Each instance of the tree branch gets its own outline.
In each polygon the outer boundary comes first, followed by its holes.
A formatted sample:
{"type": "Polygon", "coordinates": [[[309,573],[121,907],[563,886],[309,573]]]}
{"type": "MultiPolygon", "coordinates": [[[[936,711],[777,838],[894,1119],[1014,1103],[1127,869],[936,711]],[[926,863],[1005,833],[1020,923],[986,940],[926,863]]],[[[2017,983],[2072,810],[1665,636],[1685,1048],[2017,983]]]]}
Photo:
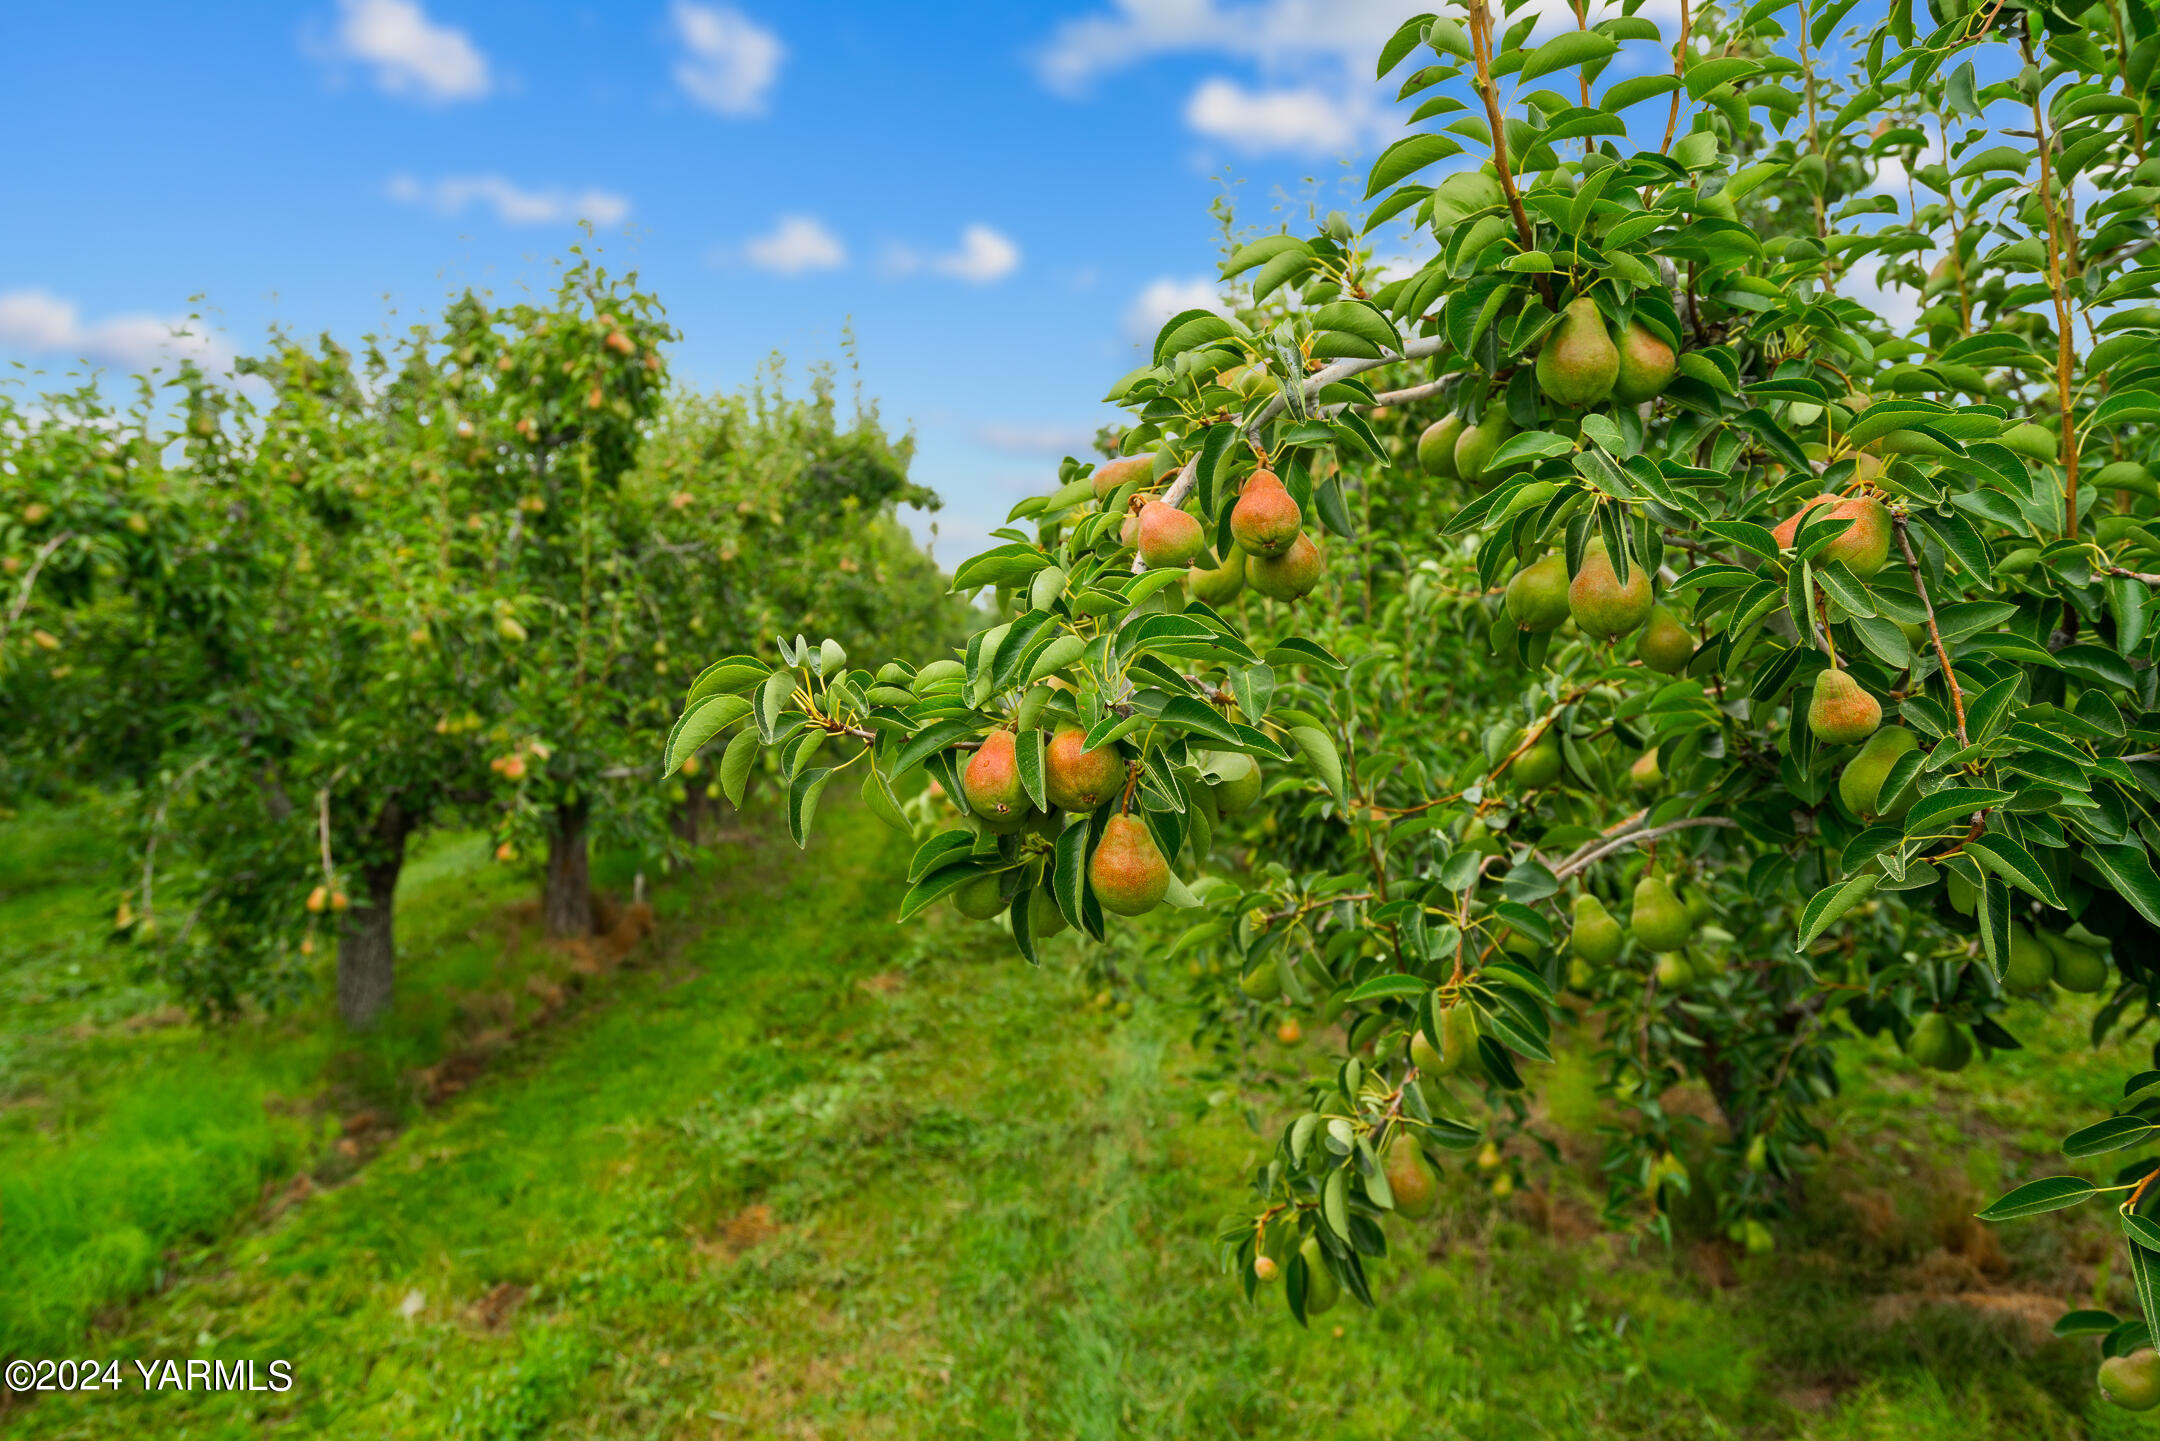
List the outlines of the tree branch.
{"type": "Polygon", "coordinates": [[[1956,732],[1962,747],[1969,745],[1962,691],[1957,681],[1941,637],[1932,603],[1908,535],[1906,518],[1902,513],[1892,512],[1893,528],[1916,590],[1923,603],[1927,629],[1953,705],[1956,732]]]}
{"type": "Polygon", "coordinates": [[[11,608],[4,624],[0,624],[0,646],[4,646],[13,627],[25,611],[35,583],[43,567],[60,546],[74,537],[74,532],[63,530],[52,537],[40,548],[27,571],[14,604],[11,608]]]}
{"type": "Polygon", "coordinates": [[[1554,872],[1556,879],[1564,880],[1611,854],[1628,847],[1649,842],[1684,829],[1706,827],[1737,828],[1737,823],[1725,817],[1706,816],[1683,819],[1655,827],[1624,834],[1602,844],[1585,856],[1570,861],[1554,872]]]}

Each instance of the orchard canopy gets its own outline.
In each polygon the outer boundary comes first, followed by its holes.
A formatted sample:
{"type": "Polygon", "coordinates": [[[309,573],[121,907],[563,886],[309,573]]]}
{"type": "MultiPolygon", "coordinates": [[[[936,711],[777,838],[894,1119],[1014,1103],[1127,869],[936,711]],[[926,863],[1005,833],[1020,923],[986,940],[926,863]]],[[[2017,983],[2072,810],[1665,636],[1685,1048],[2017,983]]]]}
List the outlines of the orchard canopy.
{"type": "MultiPolygon", "coordinates": [[[[1354,1293],[1389,1250],[1386,1219],[1431,1205],[1434,1166],[1469,1161],[1514,1184],[1493,1144],[1523,1126],[1559,1027],[1597,1053],[1612,1126],[1609,1219],[1662,1230],[1678,1197],[1708,1188],[1735,1239],[1768,1249],[1793,1178],[1823,1141],[1809,1113],[1837,1087],[1835,1037],[1890,1032],[1923,1065],[1954,1070],[2016,1046],[2021,1013],[2095,994],[2094,1038],[2151,1021],[2160,959],[2153,586],[2160,583],[2153,441],[2160,432],[2160,153],[2149,154],[2157,20],[2143,1],[1893,4],[1859,27],[1853,3],[1683,4],[1676,27],[1629,12],[1555,26],[1526,5],[1473,5],[1407,21],[1377,59],[1416,111],[1371,168],[1363,222],[1328,213],[1308,232],[1241,237],[1224,263],[1225,307],[1176,315],[1108,396],[1130,414],[1107,462],[1069,461],[953,579],[989,605],[966,645],[882,663],[803,638],[714,660],[692,683],[664,752],[669,770],[712,748],[731,794],[764,756],[779,767],[798,839],[837,780],[920,839],[900,915],[942,903],[1004,929],[1031,961],[1062,931],[1098,940],[1158,907],[1179,912],[1167,946],[1224,1027],[1317,1011],[1345,1042],[1332,1084],[1294,1098],[1223,1255],[1249,1293],[1273,1282],[1300,1320],[1354,1293]],[[1723,1116],[1713,1162],[1690,1171],[1661,1095],[1685,1078],[1705,1081],[1723,1116]],[[1419,251],[1383,267],[1370,236],[1409,223],[1419,251]],[[928,774],[932,811],[902,810],[928,774]]],[[[2105,1194],[2118,1205],[2148,1318],[2160,1239],[2145,1158],[2107,1186],[2044,1180],[1990,1208],[2000,1220],[2105,1194]]],[[[2128,1076],[2120,1113],[2071,1137],[2072,1155],[2142,1144],[2160,1119],[2160,1070],[2128,1076]]],[[[2152,1378],[2144,1321],[2083,1312],[2127,1401],[2152,1378]]]]}

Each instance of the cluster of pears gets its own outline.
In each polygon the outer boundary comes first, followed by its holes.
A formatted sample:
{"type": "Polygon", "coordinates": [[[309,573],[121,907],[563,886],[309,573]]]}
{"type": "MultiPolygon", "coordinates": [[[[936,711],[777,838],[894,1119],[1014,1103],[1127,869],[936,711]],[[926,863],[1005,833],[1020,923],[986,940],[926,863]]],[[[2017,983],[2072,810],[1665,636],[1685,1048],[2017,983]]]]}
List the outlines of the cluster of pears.
{"type": "Polygon", "coordinates": [[[1627,581],[1621,581],[1601,537],[1586,544],[1578,570],[1570,577],[1563,552],[1555,551],[1520,569],[1505,588],[1503,603],[1507,615],[1522,630],[1534,633],[1550,632],[1572,621],[1581,633],[1604,642],[1639,632],[1635,654],[1649,668],[1669,676],[1687,668],[1697,651],[1693,637],[1671,608],[1654,603],[1650,576],[1640,563],[1630,565],[1627,581]]]}
{"type": "MultiPolygon", "coordinates": [[[[1304,531],[1302,510],[1278,476],[1263,466],[1248,477],[1230,514],[1233,542],[1218,559],[1209,552],[1202,523],[1190,513],[1159,498],[1148,498],[1125,522],[1123,537],[1149,569],[1186,568],[1189,592],[1196,598],[1216,607],[1232,599],[1248,584],[1260,595],[1282,601],[1299,601],[1316,587],[1324,571],[1324,557],[1315,541],[1304,531]]],[[[1131,457],[1106,464],[1093,478],[1098,499],[1107,499],[1118,487],[1153,464],[1145,457],[1131,457]]]]}
{"type": "Polygon", "coordinates": [[[1656,954],[1655,969],[1661,989],[1681,991],[1721,964],[1709,953],[1691,962],[1685,950],[1704,927],[1712,911],[1708,896],[1691,888],[1684,900],[1665,877],[1647,870],[1635,887],[1632,910],[1625,930],[1597,896],[1586,890],[1574,901],[1570,940],[1572,984],[1586,985],[1596,969],[1609,965],[1617,958],[1630,935],[1643,950],[1656,954]]]}
{"type": "Polygon", "coordinates": [[[1422,1075],[1446,1078],[1467,1072],[1472,1080],[1484,1073],[1477,1049],[1478,1029],[1475,1012],[1467,1002],[1444,1001],[1435,995],[1435,1026],[1440,1044],[1436,1049],[1421,1027],[1412,1031],[1407,1048],[1409,1060],[1422,1075]]]}
{"type": "MultiPolygon", "coordinates": [[[[985,830],[1001,836],[1028,830],[1054,841],[1069,816],[1090,815],[1126,791],[1131,765],[1113,744],[1089,749],[1079,725],[1057,728],[1044,749],[1043,786],[1050,810],[1035,809],[1021,780],[1015,731],[1000,728],[986,736],[962,772],[962,789],[970,811],[985,830]]],[[[1108,819],[1088,865],[1088,880],[1099,903],[1106,912],[1134,917],[1154,909],[1168,891],[1170,868],[1142,817],[1123,811],[1108,819]]],[[[1258,798],[1263,780],[1258,766],[1249,756],[1234,753],[1213,757],[1212,797],[1224,812],[1241,811],[1258,798]]],[[[990,919],[1003,909],[999,875],[986,873],[954,892],[955,907],[972,919],[990,919]]],[[[1067,923],[1045,886],[1037,886],[1030,901],[1030,933],[1039,938],[1057,934],[1067,923]]]]}
{"type": "MultiPolygon", "coordinates": [[[[2023,920],[2013,919],[2010,925],[2010,946],[2003,979],[2005,989],[2014,994],[2042,994],[2051,986],[2077,994],[2095,994],[2107,985],[2109,974],[2108,941],[2076,922],[2060,933],[2028,926],[2023,920]]],[[[1965,915],[1974,915],[1978,898],[1971,884],[1954,870],[1945,872],[1946,893],[1953,908],[1965,915]]]]}
{"type": "MultiPolygon", "coordinates": [[[[1545,340],[1534,366],[1540,390],[1551,403],[1569,410],[1583,410],[1609,402],[1638,406],[1661,395],[1677,373],[1678,358],[1671,346],[1633,319],[1616,338],[1593,298],[1581,295],[1570,302],[1545,340]]],[[[1416,446],[1420,467],[1429,475],[1483,485],[1501,477],[1491,459],[1515,430],[1503,404],[1489,404],[1473,426],[1454,413],[1427,427],[1416,446]]]]}

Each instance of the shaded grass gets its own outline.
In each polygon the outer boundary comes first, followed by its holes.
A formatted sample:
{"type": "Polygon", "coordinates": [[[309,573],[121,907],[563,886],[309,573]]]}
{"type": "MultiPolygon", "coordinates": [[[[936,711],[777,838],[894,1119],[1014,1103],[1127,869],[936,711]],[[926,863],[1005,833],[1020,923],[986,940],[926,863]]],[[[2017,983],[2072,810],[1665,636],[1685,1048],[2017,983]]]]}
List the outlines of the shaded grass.
{"type": "MultiPolygon", "coordinates": [[[[2097,1217],[2053,1216],[1981,1242],[1959,1227],[1981,1195],[2045,1169],[2066,1109],[2107,1091],[2119,1066],[2082,1048],[2074,1016],[2020,1020],[2030,1052],[1950,1079],[1936,1104],[1894,1051],[1851,1043],[1852,1091],[1828,1115],[1838,1145],[1773,1257],[1741,1258],[1718,1242],[1638,1250],[1570,1222],[1591,1210],[1587,1175],[1562,1168],[1545,1191],[1495,1203],[1468,1172],[1450,1172],[1436,1218],[1392,1235],[1429,1262],[1385,1267],[1379,1312],[1344,1306],[1303,1332],[1272,1303],[1255,1315],[1214,1267],[1213,1237],[1265,1142],[1245,1125],[1243,1102],[1182,1045],[1183,1012],[1141,994],[1132,1019],[1113,1023],[1085,1002],[1095,983],[1058,964],[1032,972],[946,919],[905,934],[887,922],[904,849],[854,808],[834,807],[806,861],[778,852],[737,882],[758,904],[704,913],[685,895],[681,948],[666,965],[625,979],[616,1004],[529,1043],[453,1107],[418,1119],[354,1179],[190,1265],[171,1290],[91,1346],[99,1355],[291,1359],[300,1383],[288,1396],[53,1397],[10,1420],[21,1435],[255,1436],[268,1427],[332,1436],[1296,1437],[1889,1438],[2130,1436],[2136,1423],[2093,1397],[2091,1347],[2036,1337],[2027,1314],[1974,1298],[2070,1305],[2106,1232],[2097,1217]]],[[[1559,1107],[1573,1128],[1593,1118],[1576,1086],[1559,1107]]]]}
{"type": "Polygon", "coordinates": [[[484,1031],[529,1021],[541,1004],[522,984],[565,963],[511,918],[510,902],[531,892],[530,876],[487,864],[485,836],[438,835],[418,855],[400,882],[400,996],[391,1022],[361,1040],[343,1035],[324,1003],[274,1017],[254,1013],[226,1026],[199,1027],[141,972],[134,952],[111,941],[107,910],[118,851],[97,807],[31,810],[0,828],[0,1284],[0,1355],[56,1355],[68,1349],[101,1310],[161,1283],[170,1270],[253,1211],[268,1186],[310,1167],[333,1175],[352,1162],[331,1145],[341,1119],[366,1110],[388,1127],[417,1112],[422,1099],[412,1077],[484,1031]]]}

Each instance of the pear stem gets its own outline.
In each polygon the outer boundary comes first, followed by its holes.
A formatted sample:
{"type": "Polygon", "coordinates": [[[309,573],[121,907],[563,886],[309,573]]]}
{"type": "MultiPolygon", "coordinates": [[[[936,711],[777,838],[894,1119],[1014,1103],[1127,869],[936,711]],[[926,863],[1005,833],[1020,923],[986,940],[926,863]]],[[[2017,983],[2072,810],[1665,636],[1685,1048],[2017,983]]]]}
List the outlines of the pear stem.
{"type": "Polygon", "coordinates": [[[1950,663],[1939,629],[1933,606],[1912,546],[1909,539],[1906,518],[1902,512],[1892,511],[1893,528],[1917,593],[1922,601],[1926,619],[1926,626],[1952,702],[1956,731],[1961,747],[1969,745],[1962,691],[1950,663]]]}

